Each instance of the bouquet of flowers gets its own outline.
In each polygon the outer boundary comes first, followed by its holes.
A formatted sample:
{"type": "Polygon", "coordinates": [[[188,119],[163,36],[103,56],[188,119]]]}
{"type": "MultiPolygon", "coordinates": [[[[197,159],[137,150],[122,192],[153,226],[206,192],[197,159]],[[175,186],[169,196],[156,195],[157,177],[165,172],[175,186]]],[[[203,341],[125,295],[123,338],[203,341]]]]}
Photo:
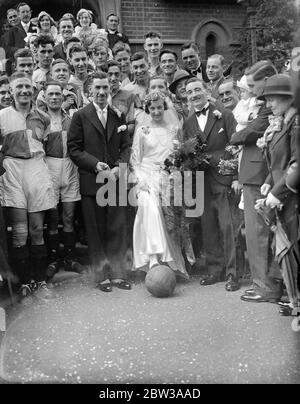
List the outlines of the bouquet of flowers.
{"type": "Polygon", "coordinates": [[[187,140],[182,143],[176,140],[173,142],[174,148],[173,152],[170,155],[164,162],[164,167],[162,168],[170,174],[174,171],[181,171],[179,172],[190,171],[194,172],[197,171],[203,171],[209,165],[209,161],[210,157],[205,151],[207,145],[201,141],[200,137],[195,137],[187,140]]]}
{"type": "Polygon", "coordinates": [[[238,159],[239,147],[229,145],[225,147],[225,151],[229,157],[228,159],[224,158],[221,158],[218,164],[219,172],[220,174],[225,176],[229,175],[233,175],[237,173],[238,165],[238,159]]]}

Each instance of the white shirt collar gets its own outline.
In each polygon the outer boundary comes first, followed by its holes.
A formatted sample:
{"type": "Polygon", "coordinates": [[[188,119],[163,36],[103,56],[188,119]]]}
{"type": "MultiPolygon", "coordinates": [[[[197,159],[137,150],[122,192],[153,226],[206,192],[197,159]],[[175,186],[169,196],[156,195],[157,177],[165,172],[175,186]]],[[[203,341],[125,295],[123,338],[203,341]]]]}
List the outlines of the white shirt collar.
{"type": "Polygon", "coordinates": [[[26,30],[27,33],[27,30],[29,29],[29,26],[30,26],[30,21],[28,23],[25,23],[23,21],[21,21],[21,24],[22,24],[23,28],[26,30]],[[26,29],[27,28],[27,30],[26,29]]]}
{"type": "Polygon", "coordinates": [[[119,31],[115,30],[117,31],[113,31],[109,29],[106,30],[111,34],[115,34],[119,31]]]}
{"type": "Polygon", "coordinates": [[[104,109],[101,109],[93,100],[93,104],[98,114],[98,112],[105,114],[107,114],[108,108],[108,104],[106,105],[104,109]]]}

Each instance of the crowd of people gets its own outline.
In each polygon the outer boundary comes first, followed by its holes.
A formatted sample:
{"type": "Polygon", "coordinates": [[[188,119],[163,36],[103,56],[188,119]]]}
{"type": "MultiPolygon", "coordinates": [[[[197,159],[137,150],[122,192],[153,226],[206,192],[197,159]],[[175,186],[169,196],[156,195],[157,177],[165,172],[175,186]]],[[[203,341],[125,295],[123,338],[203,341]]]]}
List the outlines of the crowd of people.
{"type": "Polygon", "coordinates": [[[114,286],[126,290],[132,289],[126,268],[127,249],[133,250],[133,270],[146,271],[157,265],[167,265],[180,277],[188,279],[197,266],[198,259],[204,257],[206,272],[199,281],[202,287],[225,281],[225,290],[232,293],[241,287],[241,279],[247,271],[246,255],[252,284],[240,298],[245,302],[280,302],[280,313],[287,316],[300,304],[298,271],[299,257],[299,114],[293,102],[292,82],[288,72],[278,72],[270,60],[262,60],[247,68],[240,79],[233,78],[222,54],[210,55],[205,63],[201,59],[198,45],[194,42],[183,43],[180,55],[164,46],[161,34],[153,31],[145,34],[144,51],[132,53],[129,39],[118,31],[119,17],[114,14],[107,15],[105,28],[99,28],[93,21],[93,12],[81,8],[75,17],[68,12],[57,22],[44,10],[34,19],[29,4],[22,3],[7,12],[8,28],[0,38],[6,57],[0,81],[1,180],[0,184],[1,216],[1,279],[11,276],[17,284],[21,301],[28,300],[34,295],[41,298],[54,298],[48,283],[63,264],[65,270],[83,273],[86,269],[76,256],[75,219],[79,220],[86,233],[90,265],[94,273],[97,287],[104,292],[110,292],[114,286]],[[180,146],[191,144],[196,138],[205,151],[204,187],[201,191],[204,202],[204,213],[194,218],[186,218],[184,206],[162,204],[165,193],[161,186],[166,177],[165,162],[180,146]],[[102,201],[112,184],[116,185],[116,201],[105,205],[102,201]],[[120,193],[128,195],[133,188],[135,204],[121,203],[120,193]],[[280,234],[285,236],[287,253],[283,260],[280,248],[280,234]],[[11,245],[7,248],[7,227],[11,227],[11,245]],[[233,163],[228,172],[221,169],[221,163],[233,163]],[[120,184],[126,183],[130,174],[131,186],[122,190],[120,184]],[[60,242],[64,247],[62,262],[59,253],[60,242]],[[287,298],[283,301],[283,289],[287,289],[287,298]]]}

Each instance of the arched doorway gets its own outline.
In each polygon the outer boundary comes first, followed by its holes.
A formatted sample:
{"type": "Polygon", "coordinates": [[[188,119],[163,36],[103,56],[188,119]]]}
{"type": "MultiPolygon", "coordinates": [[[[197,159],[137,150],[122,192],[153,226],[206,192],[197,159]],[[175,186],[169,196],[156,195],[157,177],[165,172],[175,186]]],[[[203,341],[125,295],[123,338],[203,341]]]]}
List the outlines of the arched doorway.
{"type": "Polygon", "coordinates": [[[215,54],[216,52],[216,47],[217,39],[214,33],[209,33],[206,38],[205,45],[206,52],[206,56],[207,58],[211,55],[215,54]]]}
{"type": "Polygon", "coordinates": [[[220,20],[213,18],[208,18],[210,19],[203,20],[195,27],[192,36],[192,40],[198,43],[202,57],[206,58],[212,54],[217,53],[221,54],[225,56],[230,54],[230,50],[229,46],[232,40],[232,35],[230,30],[225,23],[220,20]]]}

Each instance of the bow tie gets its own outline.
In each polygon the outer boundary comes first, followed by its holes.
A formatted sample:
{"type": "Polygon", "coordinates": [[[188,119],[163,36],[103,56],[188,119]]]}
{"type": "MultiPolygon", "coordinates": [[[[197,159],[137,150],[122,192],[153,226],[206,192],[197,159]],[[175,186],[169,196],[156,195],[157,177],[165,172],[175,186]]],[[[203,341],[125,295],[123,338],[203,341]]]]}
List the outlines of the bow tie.
{"type": "Polygon", "coordinates": [[[195,111],[198,118],[201,114],[206,115],[208,108],[204,108],[200,111],[195,111]]]}

